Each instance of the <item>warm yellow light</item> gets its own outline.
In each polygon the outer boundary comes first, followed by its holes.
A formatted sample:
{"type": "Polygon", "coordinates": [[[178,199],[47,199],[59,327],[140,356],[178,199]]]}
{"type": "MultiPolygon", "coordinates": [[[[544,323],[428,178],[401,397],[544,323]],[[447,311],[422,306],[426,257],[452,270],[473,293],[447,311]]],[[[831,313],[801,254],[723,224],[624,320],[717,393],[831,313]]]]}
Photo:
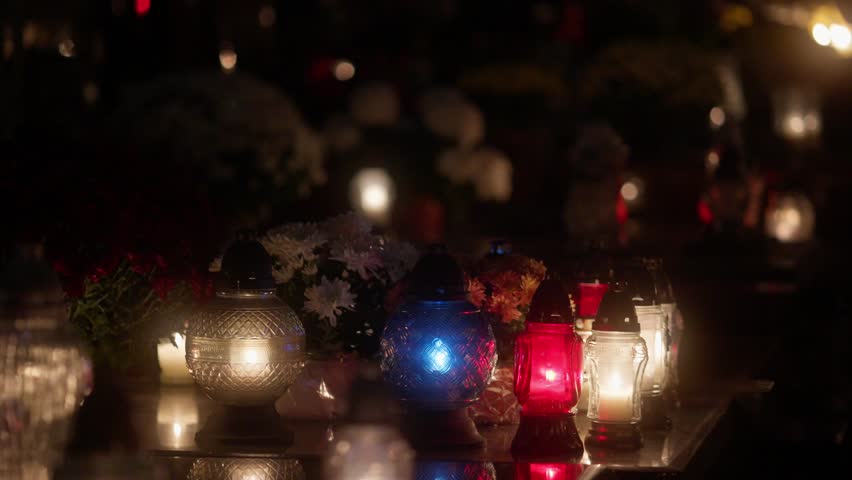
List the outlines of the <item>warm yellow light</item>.
{"type": "Polygon", "coordinates": [[[556,380],[557,378],[557,373],[552,369],[546,369],[545,372],[545,380],[548,382],[552,382],[556,380]]]}
{"type": "Polygon", "coordinates": [[[176,439],[180,438],[183,432],[183,426],[179,423],[174,423],[172,427],[173,434],[176,439]]]}
{"type": "Polygon", "coordinates": [[[355,73],[355,67],[350,61],[346,60],[340,60],[335,63],[333,70],[333,74],[336,79],[340,81],[346,81],[350,80],[354,77],[355,73]]]}
{"type": "Polygon", "coordinates": [[[257,351],[253,349],[246,349],[243,353],[243,361],[246,363],[252,363],[250,364],[258,363],[259,359],[259,355],[257,351]]]}
{"type": "Polygon", "coordinates": [[[638,198],[639,194],[639,189],[633,182],[629,181],[622,186],[621,190],[621,194],[625,201],[630,202],[634,201],[638,198]]]}
{"type": "Polygon", "coordinates": [[[719,128],[724,125],[726,119],[726,115],[724,109],[718,106],[711,108],[709,115],[710,123],[713,128],[719,128]]]}
{"type": "Polygon", "coordinates": [[[393,181],[386,171],[380,168],[366,168],[357,173],[353,179],[350,188],[353,207],[378,224],[383,225],[389,221],[394,197],[394,186],[393,181]]]}
{"type": "Polygon", "coordinates": [[[820,23],[816,23],[811,29],[811,33],[815,42],[822,46],[828,46],[831,42],[831,34],[828,26],[824,24],[820,23]]]}
{"type": "Polygon", "coordinates": [[[852,33],[846,25],[842,24],[832,24],[829,28],[830,33],[831,45],[839,51],[844,51],[849,50],[852,45],[852,33]]]}
{"type": "Polygon", "coordinates": [[[787,123],[788,130],[792,136],[798,137],[803,135],[805,131],[805,124],[804,120],[801,115],[790,115],[787,119],[786,123],[787,123]]]}
{"type": "Polygon", "coordinates": [[[276,22],[276,10],[273,6],[269,5],[265,5],[260,8],[258,15],[258,21],[261,27],[265,28],[269,28],[273,26],[276,22]]]}
{"type": "Polygon", "coordinates": [[[66,58],[73,57],[74,53],[75,44],[70,38],[66,38],[59,42],[58,47],[58,51],[60,55],[66,58]]]}
{"type": "Polygon", "coordinates": [[[705,166],[708,172],[713,173],[718,167],[720,162],[720,158],[719,154],[715,151],[710,151],[707,155],[705,163],[705,166]]]}
{"type": "Polygon", "coordinates": [[[229,73],[235,70],[237,63],[237,55],[234,50],[229,48],[225,48],[220,51],[219,55],[219,59],[221,67],[224,72],[229,73]]]}

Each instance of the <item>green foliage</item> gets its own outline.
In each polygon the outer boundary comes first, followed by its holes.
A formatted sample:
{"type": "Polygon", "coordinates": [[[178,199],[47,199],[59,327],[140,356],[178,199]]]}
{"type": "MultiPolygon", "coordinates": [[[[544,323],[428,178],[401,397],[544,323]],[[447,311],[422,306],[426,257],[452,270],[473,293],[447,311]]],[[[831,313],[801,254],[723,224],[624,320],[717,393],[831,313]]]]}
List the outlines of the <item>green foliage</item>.
{"type": "Polygon", "coordinates": [[[96,361],[120,370],[126,369],[138,363],[156,339],[182,329],[183,322],[193,303],[192,291],[187,283],[179,283],[170,290],[166,298],[162,298],[151,285],[157,271],[146,274],[136,273],[125,260],[113,272],[95,281],[91,279],[86,280],[84,294],[71,303],[71,322],[81,330],[93,347],[96,361]]]}

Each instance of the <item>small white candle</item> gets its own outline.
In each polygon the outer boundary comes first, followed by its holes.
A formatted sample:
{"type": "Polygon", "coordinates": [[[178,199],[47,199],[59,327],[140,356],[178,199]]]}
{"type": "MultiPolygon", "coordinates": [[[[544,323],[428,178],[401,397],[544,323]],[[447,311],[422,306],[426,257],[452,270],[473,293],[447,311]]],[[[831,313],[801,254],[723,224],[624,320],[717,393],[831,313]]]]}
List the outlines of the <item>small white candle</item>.
{"type": "Polygon", "coordinates": [[[176,341],[174,345],[169,339],[159,343],[157,347],[159,364],[161,371],[161,382],[167,384],[192,384],[193,380],[189,373],[186,363],[186,359],[185,338],[179,332],[172,335],[176,341]]]}
{"type": "Polygon", "coordinates": [[[599,400],[598,421],[610,421],[614,422],[631,421],[633,414],[633,386],[629,383],[623,382],[621,378],[616,373],[602,380],[600,385],[599,400]]]}

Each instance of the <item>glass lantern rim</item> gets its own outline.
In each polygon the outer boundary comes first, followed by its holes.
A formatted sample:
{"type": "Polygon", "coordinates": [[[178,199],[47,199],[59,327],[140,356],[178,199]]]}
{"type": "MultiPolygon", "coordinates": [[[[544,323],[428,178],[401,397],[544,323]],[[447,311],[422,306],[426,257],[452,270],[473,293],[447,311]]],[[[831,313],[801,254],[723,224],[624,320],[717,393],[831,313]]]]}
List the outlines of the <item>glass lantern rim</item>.
{"type": "Polygon", "coordinates": [[[216,296],[220,298],[266,298],[275,297],[276,293],[275,289],[229,289],[224,288],[216,290],[216,296]]]}

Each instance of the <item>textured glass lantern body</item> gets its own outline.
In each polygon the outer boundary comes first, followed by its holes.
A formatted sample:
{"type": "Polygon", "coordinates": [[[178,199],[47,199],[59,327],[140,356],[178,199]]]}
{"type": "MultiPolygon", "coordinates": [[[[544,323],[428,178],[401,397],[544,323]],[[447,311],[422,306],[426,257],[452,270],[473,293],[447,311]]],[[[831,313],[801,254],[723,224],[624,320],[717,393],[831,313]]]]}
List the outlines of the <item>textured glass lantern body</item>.
{"type": "Polygon", "coordinates": [[[583,466],[579,464],[551,463],[516,463],[515,480],[575,480],[579,478],[583,471],[583,466]]]}
{"type": "Polygon", "coordinates": [[[188,480],[306,480],[306,474],[300,462],[296,460],[275,458],[221,458],[207,457],[198,459],[193,463],[188,476],[188,480]]]}
{"type": "Polygon", "coordinates": [[[486,388],[496,364],[496,341],[490,325],[475,307],[465,300],[412,300],[403,304],[389,319],[381,341],[382,359],[381,365],[385,380],[393,389],[400,400],[419,409],[432,410],[453,410],[467,406],[474,402],[486,388]]]}
{"type": "Polygon", "coordinates": [[[525,332],[517,337],[515,347],[515,393],[522,408],[522,415],[560,415],[572,413],[579,399],[582,379],[582,340],[574,333],[572,325],[529,322],[525,332]]]}
{"type": "Polygon", "coordinates": [[[419,461],[416,466],[416,480],[496,480],[496,472],[492,463],[473,463],[451,462],[427,461],[419,461]]]}
{"type": "Polygon", "coordinates": [[[186,345],[186,361],[195,382],[210,398],[230,406],[246,406],[270,404],[284,393],[302,370],[305,357],[305,335],[303,325],[292,309],[276,297],[273,290],[220,290],[211,302],[190,320],[187,330],[186,345]]]}
{"type": "Polygon", "coordinates": [[[652,305],[650,306],[636,306],[635,308],[641,331],[640,335],[645,342],[648,352],[648,358],[642,378],[641,387],[642,394],[652,396],[660,395],[667,385],[669,368],[668,361],[668,352],[669,340],[667,320],[664,311],[660,305],[652,305]]]}
{"type": "Polygon", "coordinates": [[[585,358],[590,372],[590,391],[588,419],[600,423],[612,423],[635,424],[641,420],[641,397],[640,393],[642,377],[648,354],[645,343],[638,333],[593,331],[585,346],[585,358]]]}
{"type": "Polygon", "coordinates": [[[414,473],[414,453],[406,441],[393,426],[377,424],[352,424],[345,426],[336,432],[334,443],[330,447],[325,463],[325,480],[412,480],[414,473]]]}
{"type": "Polygon", "coordinates": [[[14,323],[0,326],[0,411],[3,417],[0,421],[0,478],[8,479],[27,478],[34,471],[47,473],[60,459],[70,432],[73,416],[87,390],[87,376],[91,376],[91,365],[76,337],[63,327],[43,328],[22,319],[14,323]]]}

